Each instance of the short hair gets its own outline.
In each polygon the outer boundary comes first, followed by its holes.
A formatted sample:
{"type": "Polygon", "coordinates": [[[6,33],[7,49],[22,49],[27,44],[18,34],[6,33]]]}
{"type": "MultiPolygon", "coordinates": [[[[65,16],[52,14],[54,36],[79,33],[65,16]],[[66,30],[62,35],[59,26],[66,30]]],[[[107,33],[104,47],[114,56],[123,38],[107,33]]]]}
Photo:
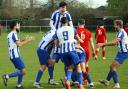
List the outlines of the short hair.
{"type": "Polygon", "coordinates": [[[10,29],[13,29],[15,25],[16,27],[17,23],[20,23],[17,21],[12,21],[10,24],[10,29]]]}
{"type": "Polygon", "coordinates": [[[66,17],[62,17],[61,19],[61,23],[64,24],[68,23],[67,22],[67,18],[66,17]]]}
{"type": "Polygon", "coordinates": [[[115,24],[121,27],[122,29],[123,25],[123,20],[115,20],[114,23],[115,24]]]}
{"type": "Polygon", "coordinates": [[[80,25],[85,25],[85,19],[79,19],[78,22],[80,25]]]}
{"type": "Polygon", "coordinates": [[[99,22],[98,25],[99,26],[103,26],[105,24],[103,22],[99,22]]]}
{"type": "Polygon", "coordinates": [[[60,2],[59,5],[59,7],[67,6],[67,3],[65,2],[60,2]]]}

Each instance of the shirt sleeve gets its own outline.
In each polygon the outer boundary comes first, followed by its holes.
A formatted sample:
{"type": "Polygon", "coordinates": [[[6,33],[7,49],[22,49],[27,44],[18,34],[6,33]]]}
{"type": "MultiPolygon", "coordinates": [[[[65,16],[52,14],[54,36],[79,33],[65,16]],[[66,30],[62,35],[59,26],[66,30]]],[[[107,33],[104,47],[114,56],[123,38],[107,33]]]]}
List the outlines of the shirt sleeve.
{"type": "Polygon", "coordinates": [[[54,39],[52,40],[57,40],[58,39],[57,34],[54,34],[52,38],[54,39]]]}
{"type": "Polygon", "coordinates": [[[121,38],[122,40],[124,37],[124,32],[122,31],[118,33],[117,38],[121,38]]]}
{"type": "Polygon", "coordinates": [[[12,37],[13,41],[15,42],[19,40],[18,36],[16,35],[18,34],[13,34],[12,37]]]}

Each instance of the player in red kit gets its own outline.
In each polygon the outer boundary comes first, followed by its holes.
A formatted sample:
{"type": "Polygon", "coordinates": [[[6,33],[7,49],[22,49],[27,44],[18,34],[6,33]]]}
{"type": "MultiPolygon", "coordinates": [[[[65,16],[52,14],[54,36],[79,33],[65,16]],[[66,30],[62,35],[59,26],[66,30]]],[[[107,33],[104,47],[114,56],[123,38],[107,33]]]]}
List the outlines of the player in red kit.
{"type": "MultiPolygon", "coordinates": [[[[103,23],[100,23],[97,28],[95,34],[96,44],[101,43],[105,43],[107,41],[106,38],[106,30],[103,25],[103,23]]],[[[102,60],[103,60],[107,59],[105,58],[106,50],[105,52],[105,47],[106,46],[102,47],[102,60]]],[[[97,56],[100,48],[98,47],[97,47],[95,52],[96,54],[97,56]]]]}
{"type": "MultiPolygon", "coordinates": [[[[86,28],[85,27],[85,20],[84,19],[80,19],[78,23],[77,33],[79,36],[84,42],[79,44],[81,45],[81,47],[85,50],[86,56],[86,66],[85,64],[87,73],[89,71],[88,62],[90,58],[90,46],[92,49],[93,54],[95,54],[94,44],[93,41],[91,32],[86,28]]],[[[95,55],[95,60],[97,58],[95,55]]]]}
{"type": "Polygon", "coordinates": [[[124,28],[124,29],[128,36],[128,24],[127,22],[124,28]]]}

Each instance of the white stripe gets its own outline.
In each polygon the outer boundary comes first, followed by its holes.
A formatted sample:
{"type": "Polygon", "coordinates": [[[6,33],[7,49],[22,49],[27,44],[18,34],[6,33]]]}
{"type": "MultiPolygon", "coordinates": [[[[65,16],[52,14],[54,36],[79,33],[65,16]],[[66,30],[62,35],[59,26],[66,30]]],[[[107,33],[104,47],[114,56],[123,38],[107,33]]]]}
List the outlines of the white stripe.
{"type": "Polygon", "coordinates": [[[19,56],[17,50],[18,49],[14,49],[14,54],[15,58],[18,58],[19,56]]]}

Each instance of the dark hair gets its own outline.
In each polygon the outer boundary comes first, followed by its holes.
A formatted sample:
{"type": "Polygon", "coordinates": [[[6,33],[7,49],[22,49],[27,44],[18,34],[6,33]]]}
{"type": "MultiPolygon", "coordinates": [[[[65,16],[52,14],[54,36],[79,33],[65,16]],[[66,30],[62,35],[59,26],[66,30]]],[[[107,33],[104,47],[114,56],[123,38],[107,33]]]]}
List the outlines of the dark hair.
{"type": "Polygon", "coordinates": [[[65,2],[60,2],[59,5],[59,7],[67,6],[67,3],[65,2]]]}
{"type": "Polygon", "coordinates": [[[20,23],[17,21],[12,21],[10,24],[10,29],[13,29],[15,25],[16,27],[17,23],[20,23]]]}
{"type": "Polygon", "coordinates": [[[62,17],[61,19],[61,23],[64,24],[68,23],[67,22],[67,18],[66,17],[62,17]]]}
{"type": "Polygon", "coordinates": [[[79,19],[78,22],[80,25],[84,25],[85,23],[85,19],[79,19]]]}
{"type": "Polygon", "coordinates": [[[103,26],[105,24],[103,22],[99,22],[98,25],[99,26],[103,26]]]}

